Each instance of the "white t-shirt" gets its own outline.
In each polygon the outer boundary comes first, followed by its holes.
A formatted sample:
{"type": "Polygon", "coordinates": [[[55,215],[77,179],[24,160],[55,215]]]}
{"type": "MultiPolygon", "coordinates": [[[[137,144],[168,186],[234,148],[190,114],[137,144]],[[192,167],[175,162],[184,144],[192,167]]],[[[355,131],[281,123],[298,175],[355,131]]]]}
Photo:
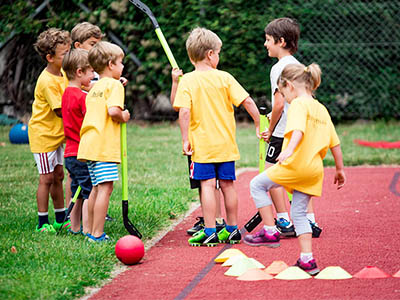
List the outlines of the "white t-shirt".
{"type": "MultiPolygon", "coordinates": [[[[274,106],[274,94],[278,88],[277,81],[283,70],[288,64],[301,64],[295,57],[290,55],[291,56],[286,56],[282,58],[272,67],[270,72],[271,88],[271,94],[272,92],[271,98],[272,106],[274,106]]],[[[280,119],[276,125],[274,130],[272,134],[274,137],[278,137],[283,138],[285,131],[287,119],[287,112],[289,108],[289,104],[285,101],[283,111],[280,119]]]]}

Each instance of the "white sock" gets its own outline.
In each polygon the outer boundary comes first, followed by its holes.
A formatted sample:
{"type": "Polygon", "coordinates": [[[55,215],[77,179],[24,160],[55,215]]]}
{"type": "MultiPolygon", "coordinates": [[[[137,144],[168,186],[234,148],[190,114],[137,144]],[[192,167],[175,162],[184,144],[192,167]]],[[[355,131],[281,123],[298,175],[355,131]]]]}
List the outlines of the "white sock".
{"type": "Polygon", "coordinates": [[[277,231],[276,226],[268,226],[264,225],[264,228],[267,234],[270,235],[274,235],[277,231]]]}
{"type": "Polygon", "coordinates": [[[280,220],[278,219],[283,218],[287,220],[288,221],[290,221],[289,217],[288,212],[283,212],[285,213],[277,213],[277,219],[280,220]]]}
{"type": "Polygon", "coordinates": [[[305,262],[306,263],[313,259],[313,255],[311,251],[310,253],[301,253],[300,256],[301,261],[305,262]]]}
{"type": "Polygon", "coordinates": [[[60,212],[66,211],[66,208],[60,208],[58,209],[54,209],[54,211],[55,213],[60,212]]]}
{"type": "Polygon", "coordinates": [[[307,219],[313,223],[314,223],[316,222],[315,218],[315,214],[313,213],[307,213],[306,215],[307,219]]]}

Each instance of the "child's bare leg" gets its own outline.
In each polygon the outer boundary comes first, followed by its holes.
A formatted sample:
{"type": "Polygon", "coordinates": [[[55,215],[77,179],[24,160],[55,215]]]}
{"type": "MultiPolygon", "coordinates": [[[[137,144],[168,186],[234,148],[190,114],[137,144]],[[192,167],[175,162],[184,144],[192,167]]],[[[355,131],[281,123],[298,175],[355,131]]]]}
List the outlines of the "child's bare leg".
{"type": "Polygon", "coordinates": [[[50,187],[50,194],[52,198],[54,207],[56,209],[60,209],[65,207],[64,202],[63,181],[64,177],[64,173],[63,166],[61,165],[57,165],[54,170],[53,174],[53,181],[50,187]]]}
{"type": "Polygon", "coordinates": [[[215,223],[216,208],[215,193],[215,178],[211,179],[205,180],[201,180],[201,199],[202,211],[204,219],[205,227],[208,228],[215,228],[216,224],[215,223]]]}
{"type": "Polygon", "coordinates": [[[273,214],[273,210],[272,205],[267,205],[269,206],[265,206],[258,208],[258,210],[262,219],[263,224],[266,226],[275,226],[275,223],[273,214]]]}
{"type": "Polygon", "coordinates": [[[109,199],[113,189],[113,183],[112,181],[106,182],[98,184],[98,188],[97,195],[94,207],[93,224],[92,235],[95,237],[100,237],[104,231],[104,227],[105,219],[108,209],[109,203],[109,199]]]}
{"type": "Polygon", "coordinates": [[[70,229],[75,232],[79,232],[80,228],[80,224],[82,208],[82,199],[80,198],[78,198],[75,203],[73,208],[70,214],[71,226],[71,228],[70,229]]]}
{"type": "Polygon", "coordinates": [[[38,213],[39,212],[48,212],[49,196],[50,188],[53,182],[54,178],[54,173],[52,172],[48,174],[40,174],[39,177],[39,182],[36,196],[37,200],[38,213]]]}
{"type": "Polygon", "coordinates": [[[222,218],[221,209],[221,193],[219,189],[215,188],[215,190],[216,212],[215,218],[217,219],[218,218],[222,218]]]}
{"type": "Polygon", "coordinates": [[[88,203],[88,209],[87,207],[88,212],[88,216],[87,221],[88,224],[87,233],[93,234],[93,227],[94,213],[94,209],[97,196],[98,188],[98,186],[93,186],[92,190],[89,196],[88,203]]]}
{"type": "Polygon", "coordinates": [[[87,199],[83,201],[82,208],[82,232],[85,233],[89,232],[89,228],[88,211],[88,204],[89,200],[87,199]]]}
{"type": "Polygon", "coordinates": [[[237,225],[238,207],[238,200],[235,188],[234,186],[234,182],[231,180],[220,180],[221,189],[223,194],[225,206],[227,222],[227,225],[233,226],[237,225]]]}

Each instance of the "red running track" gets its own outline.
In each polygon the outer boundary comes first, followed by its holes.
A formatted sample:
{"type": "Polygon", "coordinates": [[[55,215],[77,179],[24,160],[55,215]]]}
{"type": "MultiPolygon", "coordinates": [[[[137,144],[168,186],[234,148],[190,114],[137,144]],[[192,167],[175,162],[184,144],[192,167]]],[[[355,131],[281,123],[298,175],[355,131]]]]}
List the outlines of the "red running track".
{"type": "MultiPolygon", "coordinates": [[[[314,279],[290,281],[273,279],[268,281],[239,281],[234,277],[223,276],[226,269],[212,260],[227,247],[222,245],[214,248],[188,246],[186,231],[194,222],[196,216],[200,214],[199,208],[148,251],[140,264],[131,267],[102,288],[89,299],[281,299],[287,300],[294,299],[400,299],[400,278],[332,280],[320,280],[314,279]]],[[[330,168],[325,169],[323,196],[315,199],[316,220],[323,229],[320,239],[313,239],[313,252],[321,270],[328,266],[339,266],[353,275],[366,266],[375,266],[392,275],[400,270],[400,167],[355,167],[346,169],[347,185],[338,192],[333,184],[334,169],[330,168]]],[[[296,238],[282,239],[280,248],[253,247],[243,244],[233,246],[267,266],[274,260],[282,260],[292,266],[300,255],[296,238]]],[[[240,175],[235,183],[239,198],[239,224],[243,225],[255,212],[254,204],[249,195],[249,181],[256,175],[257,171],[249,171],[240,175]]]]}

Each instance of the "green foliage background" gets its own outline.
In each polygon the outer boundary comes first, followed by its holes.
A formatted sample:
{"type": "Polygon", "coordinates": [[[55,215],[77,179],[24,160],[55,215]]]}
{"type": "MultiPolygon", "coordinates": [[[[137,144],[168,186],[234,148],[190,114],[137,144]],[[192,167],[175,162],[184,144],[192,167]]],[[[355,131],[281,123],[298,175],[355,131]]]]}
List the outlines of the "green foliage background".
{"type": "MultiPolygon", "coordinates": [[[[327,106],[336,121],[351,119],[400,118],[400,86],[399,59],[400,41],[400,5],[394,1],[357,1],[311,0],[307,2],[270,0],[266,1],[229,0],[147,0],[145,2],[154,13],[180,67],[187,73],[193,69],[187,57],[185,43],[189,31],[196,26],[204,26],[216,32],[224,42],[219,67],[234,75],[249,92],[259,105],[269,105],[270,94],[269,71],[276,60],[269,58],[264,47],[264,28],[272,19],[285,16],[296,18],[302,27],[299,51],[295,56],[301,61],[308,64],[314,61],[321,65],[323,72],[323,83],[316,96],[327,106]]],[[[128,104],[135,112],[136,118],[147,119],[165,118],[156,110],[156,96],[161,93],[169,95],[170,83],[170,66],[148,17],[127,0],[113,0],[94,1],[90,0],[50,1],[46,8],[33,18],[28,18],[43,1],[10,0],[2,2],[0,13],[0,37],[3,41],[12,32],[23,36],[22,42],[32,44],[36,36],[46,28],[53,26],[69,30],[79,22],[88,21],[100,26],[104,32],[111,30],[119,37],[132,53],[136,55],[143,64],[139,67],[127,58],[124,74],[131,81],[126,89],[128,104]],[[80,7],[81,3],[88,7],[92,13],[85,13],[80,7]]],[[[32,72],[40,72],[37,58],[28,60],[36,64],[32,72]]],[[[32,91],[35,82],[24,86],[32,91]]],[[[248,117],[239,111],[239,119],[248,117]]],[[[36,56],[32,48],[30,56],[36,56]]],[[[177,114],[171,113],[170,117],[175,118],[177,114]]],[[[32,81],[36,76],[31,76],[28,80],[32,81]]]]}

